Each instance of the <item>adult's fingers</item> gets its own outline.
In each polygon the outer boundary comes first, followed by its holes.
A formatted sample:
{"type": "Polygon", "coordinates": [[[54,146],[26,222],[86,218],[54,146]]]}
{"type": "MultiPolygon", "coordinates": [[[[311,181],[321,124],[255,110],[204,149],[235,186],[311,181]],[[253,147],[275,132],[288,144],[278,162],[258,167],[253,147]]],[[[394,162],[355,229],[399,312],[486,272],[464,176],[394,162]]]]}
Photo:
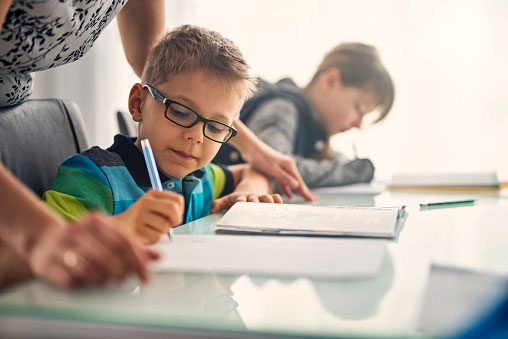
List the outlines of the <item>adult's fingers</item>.
{"type": "Polygon", "coordinates": [[[79,247],[72,250],[68,250],[63,254],[62,259],[64,265],[68,272],[71,276],[75,285],[81,285],[90,283],[99,284],[104,280],[102,273],[101,275],[102,270],[96,266],[94,266],[94,263],[90,261],[90,256],[87,250],[82,247],[80,249],[79,247]],[[70,256],[73,259],[69,259],[70,256]]]}
{"type": "Polygon", "coordinates": [[[149,274],[147,267],[147,259],[143,250],[144,245],[136,239],[122,232],[118,229],[102,221],[100,227],[96,227],[98,235],[104,243],[111,251],[114,255],[120,259],[123,267],[136,274],[140,280],[144,282],[148,280],[149,274]]]}
{"type": "Polygon", "coordinates": [[[307,201],[315,201],[319,200],[318,196],[311,192],[302,180],[302,185],[300,185],[297,189],[296,187],[296,192],[307,201]]]}
{"type": "Polygon", "coordinates": [[[114,254],[108,246],[107,244],[97,237],[96,233],[87,228],[87,240],[83,235],[83,241],[80,242],[80,247],[82,247],[83,251],[93,268],[101,277],[99,283],[103,282],[113,277],[119,281],[125,278],[127,274],[127,269],[119,257],[114,254]]]}
{"type": "Polygon", "coordinates": [[[159,252],[156,251],[147,247],[145,249],[145,253],[149,260],[156,260],[160,259],[160,256],[159,252]]]}
{"type": "Polygon", "coordinates": [[[60,287],[67,288],[73,286],[73,280],[71,276],[67,270],[60,264],[54,263],[49,269],[45,270],[44,274],[42,277],[51,283],[60,287]]]}
{"type": "Polygon", "coordinates": [[[66,268],[73,280],[73,285],[95,284],[99,284],[102,280],[101,276],[98,273],[97,268],[92,266],[86,255],[76,249],[75,253],[76,259],[74,266],[66,266],[66,268]]]}
{"type": "Polygon", "coordinates": [[[278,184],[281,190],[282,194],[286,196],[290,202],[291,201],[294,199],[294,196],[290,186],[288,185],[284,185],[279,182],[278,183],[278,184]]]}
{"type": "Polygon", "coordinates": [[[278,182],[282,185],[291,187],[295,187],[298,186],[299,182],[298,181],[298,177],[293,174],[288,168],[289,165],[283,166],[278,165],[280,166],[274,166],[273,171],[273,175],[278,182]]]}
{"type": "Polygon", "coordinates": [[[317,201],[318,197],[311,192],[308,187],[305,183],[299,172],[293,159],[292,159],[284,164],[284,169],[296,182],[296,184],[291,186],[297,193],[307,201],[317,201]]]}

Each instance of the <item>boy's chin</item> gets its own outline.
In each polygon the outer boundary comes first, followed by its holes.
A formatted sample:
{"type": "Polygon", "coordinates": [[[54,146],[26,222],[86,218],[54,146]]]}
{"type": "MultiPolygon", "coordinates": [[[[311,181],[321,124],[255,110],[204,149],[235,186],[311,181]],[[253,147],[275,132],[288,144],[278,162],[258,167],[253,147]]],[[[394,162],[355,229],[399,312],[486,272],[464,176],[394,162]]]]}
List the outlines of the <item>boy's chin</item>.
{"type": "Polygon", "coordinates": [[[190,169],[186,168],[187,169],[181,169],[165,171],[162,171],[165,176],[169,178],[181,178],[183,179],[184,177],[198,169],[199,168],[194,169],[190,169]]]}

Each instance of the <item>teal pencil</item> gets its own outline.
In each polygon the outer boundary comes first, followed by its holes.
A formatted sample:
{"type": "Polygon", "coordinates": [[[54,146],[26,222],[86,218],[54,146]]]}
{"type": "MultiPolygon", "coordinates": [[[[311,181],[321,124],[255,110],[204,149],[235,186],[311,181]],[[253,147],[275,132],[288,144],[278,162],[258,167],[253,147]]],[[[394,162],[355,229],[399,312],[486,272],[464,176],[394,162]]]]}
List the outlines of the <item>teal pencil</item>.
{"type": "Polygon", "coordinates": [[[444,205],[463,204],[472,203],[476,202],[476,199],[470,199],[468,200],[447,201],[443,202],[425,203],[420,203],[420,207],[424,207],[437,206],[444,205]]]}

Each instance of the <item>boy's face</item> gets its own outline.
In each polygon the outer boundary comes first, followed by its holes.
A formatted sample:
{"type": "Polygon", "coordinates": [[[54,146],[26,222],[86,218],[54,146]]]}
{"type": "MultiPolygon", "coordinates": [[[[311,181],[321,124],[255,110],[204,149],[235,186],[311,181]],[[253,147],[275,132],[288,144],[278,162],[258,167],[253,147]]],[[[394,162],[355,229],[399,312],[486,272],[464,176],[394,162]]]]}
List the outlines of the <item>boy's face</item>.
{"type": "MultiPolygon", "coordinates": [[[[136,146],[141,150],[140,139],[149,139],[158,168],[168,177],[183,177],[209,163],[222,145],[203,136],[203,122],[198,122],[193,126],[189,128],[182,127],[168,120],[164,115],[166,107],[162,101],[154,99],[148,91],[139,84],[134,84],[129,97],[129,109],[134,120],[139,122],[139,135],[136,141],[136,146]]],[[[244,100],[235,92],[228,89],[224,82],[206,71],[199,70],[194,72],[181,73],[171,77],[167,82],[154,86],[162,95],[178,102],[192,109],[204,118],[216,120],[231,126],[240,109],[244,100]]]]}
{"type": "Polygon", "coordinates": [[[333,135],[338,133],[343,132],[355,127],[359,128],[361,124],[363,117],[374,110],[378,104],[378,99],[374,92],[370,90],[344,86],[339,77],[332,82],[328,86],[323,89],[319,108],[320,114],[327,129],[329,135],[333,135]]]}

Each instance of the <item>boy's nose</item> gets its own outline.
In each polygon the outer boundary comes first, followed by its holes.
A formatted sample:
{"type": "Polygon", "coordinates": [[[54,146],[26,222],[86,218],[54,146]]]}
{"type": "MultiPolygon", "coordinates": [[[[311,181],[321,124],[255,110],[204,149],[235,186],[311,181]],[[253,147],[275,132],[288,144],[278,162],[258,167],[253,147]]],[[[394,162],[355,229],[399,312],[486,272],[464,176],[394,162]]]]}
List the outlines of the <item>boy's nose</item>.
{"type": "Polygon", "coordinates": [[[201,143],[202,143],[204,139],[203,130],[203,122],[198,122],[193,126],[185,130],[184,135],[185,140],[200,144],[201,143]]]}

